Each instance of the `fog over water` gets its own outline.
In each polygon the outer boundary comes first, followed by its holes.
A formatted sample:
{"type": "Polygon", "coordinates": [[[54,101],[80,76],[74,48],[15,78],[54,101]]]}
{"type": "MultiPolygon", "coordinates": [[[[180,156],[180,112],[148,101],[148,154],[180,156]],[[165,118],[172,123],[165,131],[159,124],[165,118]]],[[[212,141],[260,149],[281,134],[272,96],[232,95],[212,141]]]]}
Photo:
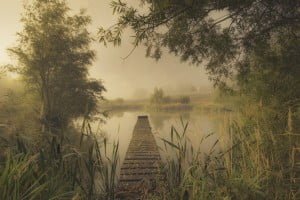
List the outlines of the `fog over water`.
{"type": "MultiPolygon", "coordinates": [[[[110,99],[120,97],[127,99],[136,97],[138,98],[147,97],[152,92],[154,87],[162,87],[170,93],[174,93],[183,91],[187,88],[194,87],[201,93],[206,93],[211,90],[212,85],[209,81],[203,67],[199,67],[191,66],[187,63],[181,63],[180,60],[181,59],[169,54],[165,49],[162,59],[158,62],[150,58],[145,58],[145,47],[139,47],[126,59],[121,59],[128,55],[132,48],[132,39],[130,29],[124,33],[124,35],[121,47],[108,46],[107,48],[96,42],[92,45],[97,52],[97,57],[93,65],[90,70],[90,75],[95,78],[103,80],[107,90],[106,97],[110,99]]],[[[16,34],[22,27],[19,21],[22,10],[22,0],[1,0],[0,13],[0,26],[2,27],[0,33],[0,64],[14,63],[7,54],[6,48],[13,46],[16,39],[16,34]]],[[[112,16],[112,10],[109,5],[111,0],[69,0],[69,4],[72,10],[77,11],[81,8],[85,8],[87,12],[92,18],[93,23],[90,27],[90,31],[96,35],[97,29],[101,26],[106,28],[112,25],[116,20],[116,16],[112,16]]],[[[138,6],[136,1],[126,1],[138,6]]]]}
{"type": "MultiPolygon", "coordinates": [[[[184,124],[188,123],[187,136],[192,145],[195,150],[200,150],[202,156],[203,155],[209,152],[221,135],[220,135],[224,129],[224,120],[228,118],[231,114],[222,113],[198,112],[158,112],[136,111],[127,111],[123,112],[115,112],[111,113],[109,118],[105,123],[101,125],[101,131],[100,138],[102,138],[105,134],[111,144],[118,141],[120,150],[119,153],[121,162],[124,160],[132,135],[135,124],[139,115],[148,115],[151,127],[163,159],[165,159],[166,151],[162,138],[171,141],[170,135],[171,129],[171,125],[175,127],[179,134],[181,134],[183,129],[181,120],[182,118],[184,124]],[[201,142],[202,138],[211,135],[205,139],[201,142]]],[[[95,132],[98,128],[98,122],[93,122],[92,128],[95,132]]]]}

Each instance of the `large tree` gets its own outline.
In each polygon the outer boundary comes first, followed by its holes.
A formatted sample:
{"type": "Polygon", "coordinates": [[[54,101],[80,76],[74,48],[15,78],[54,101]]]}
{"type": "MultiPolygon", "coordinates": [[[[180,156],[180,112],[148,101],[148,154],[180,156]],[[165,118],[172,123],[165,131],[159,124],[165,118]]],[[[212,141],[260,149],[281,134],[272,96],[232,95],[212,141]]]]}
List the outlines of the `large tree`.
{"type": "Polygon", "coordinates": [[[53,131],[67,126],[72,119],[83,115],[87,112],[95,112],[98,98],[102,98],[102,91],[105,90],[100,81],[90,79],[88,75],[88,68],[92,63],[95,57],[95,53],[90,47],[93,40],[86,27],[91,21],[90,17],[85,15],[83,11],[76,15],[71,15],[69,8],[64,0],[34,0],[24,5],[25,11],[21,20],[23,24],[23,30],[18,33],[18,45],[8,50],[19,60],[16,69],[22,76],[30,89],[40,96],[41,102],[41,119],[44,129],[53,131]]]}
{"type": "MultiPolygon", "coordinates": [[[[99,33],[100,41],[105,43],[112,42],[116,45],[120,44],[123,30],[128,27],[134,31],[134,47],[140,44],[146,45],[147,49],[146,55],[159,59],[162,53],[162,48],[166,48],[184,61],[190,62],[196,65],[203,65],[216,85],[226,89],[229,83],[235,83],[235,90],[245,85],[242,81],[250,80],[250,75],[258,74],[266,79],[273,76],[273,82],[277,79],[282,82],[282,78],[287,79],[291,74],[295,80],[290,82],[286,82],[284,87],[289,88],[288,84],[295,84],[300,76],[298,60],[300,33],[300,1],[290,0],[141,0],[142,9],[138,9],[120,0],[111,2],[114,12],[119,15],[118,22],[108,29],[100,28],[99,33]],[[258,58],[255,63],[248,65],[246,60],[258,58]],[[280,73],[281,77],[276,77],[266,71],[280,73]],[[277,58],[271,63],[266,61],[272,59],[272,54],[277,58]],[[270,49],[277,49],[276,56],[270,49]],[[284,58],[286,62],[278,62],[284,58]],[[288,46],[293,46],[289,52],[288,46]]],[[[278,98],[282,100],[292,102],[300,98],[300,92],[288,93],[284,98],[278,98]]],[[[272,96],[277,97],[265,88],[269,100],[272,96]]],[[[293,90],[299,91],[299,84],[293,86],[293,90]]],[[[282,86],[281,94],[285,91],[282,86]]]]}

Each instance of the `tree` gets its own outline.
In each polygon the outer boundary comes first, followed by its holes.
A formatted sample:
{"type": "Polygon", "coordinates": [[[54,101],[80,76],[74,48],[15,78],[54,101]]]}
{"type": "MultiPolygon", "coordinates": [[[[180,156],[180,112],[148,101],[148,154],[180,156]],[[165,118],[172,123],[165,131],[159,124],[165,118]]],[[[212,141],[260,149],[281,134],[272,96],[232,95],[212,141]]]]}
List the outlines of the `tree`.
{"type": "Polygon", "coordinates": [[[271,39],[273,33],[285,31],[288,32],[289,37],[299,38],[300,6],[300,2],[291,0],[269,0],[265,1],[255,0],[241,0],[243,1],[230,0],[226,1],[220,0],[209,1],[205,0],[187,0],[183,1],[175,0],[141,0],[144,9],[138,10],[119,0],[117,1],[112,1],[113,12],[119,14],[119,19],[117,23],[107,30],[100,28],[99,31],[100,42],[113,42],[115,45],[120,44],[122,32],[125,28],[130,27],[134,32],[134,47],[142,43],[147,46],[147,51],[146,55],[159,59],[162,53],[161,47],[166,47],[174,54],[180,56],[183,61],[189,61],[194,64],[198,65],[204,62],[212,80],[217,85],[222,86],[236,71],[236,62],[254,48],[261,41],[266,41],[271,39]]]}
{"type": "Polygon", "coordinates": [[[189,62],[196,65],[204,64],[213,83],[224,91],[237,92],[242,93],[246,91],[245,86],[253,88],[249,91],[257,99],[273,99],[273,103],[277,101],[277,105],[284,106],[293,102],[293,106],[299,106],[299,95],[296,91],[300,91],[298,81],[300,76],[298,60],[300,33],[300,1],[286,0],[244,0],[240,1],[232,0],[216,0],[212,1],[204,0],[187,0],[183,1],[175,0],[141,0],[144,9],[137,9],[121,1],[112,1],[113,11],[119,15],[119,20],[115,25],[108,29],[99,28],[99,34],[100,42],[119,44],[123,30],[128,27],[134,31],[134,47],[143,43],[147,48],[146,55],[158,59],[162,56],[162,48],[168,48],[171,53],[181,57],[182,61],[189,62]],[[270,87],[277,85],[282,89],[273,93],[270,87]],[[275,53],[268,50],[270,49],[282,51],[275,53]],[[266,87],[266,83],[271,86],[266,87]]]}
{"type": "Polygon", "coordinates": [[[164,99],[165,97],[163,89],[159,88],[155,88],[153,94],[151,95],[150,102],[153,104],[162,104],[164,103],[164,99]]]}
{"type": "Polygon", "coordinates": [[[286,107],[294,106],[296,102],[292,102],[300,98],[300,70],[299,65],[300,59],[299,55],[300,49],[300,40],[296,39],[287,39],[287,36],[283,32],[282,34],[274,36],[275,43],[261,43],[249,54],[245,56],[245,57],[238,67],[239,72],[237,78],[238,85],[239,85],[243,94],[251,94],[258,101],[262,98],[265,104],[279,105],[286,103],[286,107]]]}
{"type": "Polygon", "coordinates": [[[18,45],[8,50],[18,59],[18,65],[15,69],[21,74],[30,89],[36,93],[41,98],[41,119],[44,129],[51,131],[66,127],[72,119],[82,116],[86,113],[95,113],[98,98],[102,98],[102,93],[105,89],[100,81],[94,80],[88,78],[88,68],[92,63],[96,53],[90,49],[90,45],[93,40],[88,31],[87,26],[91,21],[90,17],[85,15],[83,11],[76,15],[70,15],[70,10],[64,0],[35,0],[24,5],[25,11],[21,20],[24,26],[22,31],[19,34],[18,45]]]}
{"type": "Polygon", "coordinates": [[[263,42],[261,43],[239,63],[238,68],[237,82],[239,86],[239,93],[249,101],[253,103],[259,103],[260,109],[265,107],[268,111],[268,120],[274,128],[274,132],[281,132],[286,130],[288,125],[288,118],[289,114],[292,114],[292,120],[295,124],[299,123],[299,118],[297,119],[296,113],[300,105],[300,70],[299,66],[300,60],[299,54],[300,50],[300,40],[295,38],[290,38],[284,33],[273,35],[272,42],[263,42]],[[298,122],[293,121],[298,120],[298,122]]]}

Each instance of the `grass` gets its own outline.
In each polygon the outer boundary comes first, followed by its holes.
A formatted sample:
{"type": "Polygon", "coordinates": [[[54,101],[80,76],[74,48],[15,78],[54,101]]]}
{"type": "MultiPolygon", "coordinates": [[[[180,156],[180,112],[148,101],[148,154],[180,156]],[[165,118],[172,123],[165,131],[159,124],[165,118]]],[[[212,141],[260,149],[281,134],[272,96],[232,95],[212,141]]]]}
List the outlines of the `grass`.
{"type": "MultiPolygon", "coordinates": [[[[169,141],[163,137],[164,150],[168,156],[162,170],[166,175],[166,184],[162,186],[159,194],[149,194],[146,199],[195,200],[220,199],[258,199],[267,199],[290,200],[297,199],[297,187],[295,190],[293,166],[297,159],[294,154],[295,147],[300,147],[300,137],[293,128],[294,123],[289,112],[286,132],[275,133],[269,128],[272,123],[264,115],[261,110],[260,117],[244,118],[245,113],[234,120],[226,119],[219,138],[211,147],[209,151],[194,148],[189,139],[187,133],[189,126],[188,122],[181,121],[180,127],[171,126],[169,141]]],[[[109,144],[106,138],[98,139],[91,129],[89,122],[86,118],[82,126],[80,138],[71,142],[65,136],[67,132],[60,136],[47,134],[40,138],[40,142],[36,144],[31,140],[17,136],[11,140],[3,140],[5,146],[0,165],[0,199],[8,200],[31,199],[114,199],[116,192],[117,176],[119,164],[119,143],[109,144]]],[[[205,143],[212,133],[201,138],[201,143],[205,143]]],[[[248,114],[254,111],[250,109],[248,114]]]]}
{"type": "MultiPolygon", "coordinates": [[[[294,158],[292,154],[294,147],[300,146],[300,135],[288,132],[280,134],[276,134],[265,128],[268,121],[259,121],[255,120],[252,122],[228,121],[222,132],[222,136],[215,143],[211,148],[209,152],[204,153],[199,149],[193,149],[186,134],[188,123],[182,123],[180,130],[172,127],[170,140],[163,139],[165,146],[165,150],[170,157],[167,160],[165,167],[168,185],[168,199],[220,199],[295,199],[299,198],[299,190],[294,182],[292,163],[294,158]],[[219,151],[216,147],[218,146],[222,148],[219,151]]],[[[205,143],[205,138],[212,136],[208,135],[200,141],[205,143]]]]}
{"type": "Polygon", "coordinates": [[[58,199],[114,199],[114,189],[116,185],[116,167],[119,161],[118,152],[118,143],[113,144],[112,153],[108,155],[107,148],[108,148],[106,139],[99,140],[91,131],[89,123],[84,121],[80,140],[77,140],[77,144],[72,143],[62,136],[52,135],[53,134],[44,135],[42,139],[45,143],[36,145],[31,141],[27,141],[19,136],[11,141],[5,140],[6,146],[10,143],[0,164],[0,199],[7,200],[13,200],[58,199]]]}

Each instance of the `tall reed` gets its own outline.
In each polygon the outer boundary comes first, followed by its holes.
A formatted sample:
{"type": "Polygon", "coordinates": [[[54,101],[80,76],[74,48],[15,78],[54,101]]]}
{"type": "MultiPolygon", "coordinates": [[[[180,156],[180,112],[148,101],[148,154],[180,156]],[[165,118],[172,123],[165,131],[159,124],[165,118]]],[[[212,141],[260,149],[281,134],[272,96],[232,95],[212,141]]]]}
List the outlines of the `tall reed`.
{"type": "MultiPolygon", "coordinates": [[[[18,136],[9,141],[5,139],[5,149],[6,153],[2,155],[0,166],[0,199],[7,200],[34,199],[86,199],[90,200],[97,199],[114,199],[114,190],[116,183],[116,170],[119,162],[118,151],[119,144],[114,142],[111,155],[107,154],[108,145],[106,139],[100,138],[95,136],[88,121],[84,120],[82,128],[80,140],[75,143],[71,142],[65,137],[66,133],[56,134],[44,134],[41,138],[43,145],[34,142],[18,136]]],[[[75,131],[74,136],[79,133],[75,131]]]]}
{"type": "MultiPolygon", "coordinates": [[[[296,192],[293,188],[293,183],[291,182],[292,160],[291,152],[294,147],[300,144],[298,134],[273,134],[269,129],[265,129],[261,125],[262,121],[251,124],[228,120],[222,131],[220,139],[215,141],[210,150],[204,152],[200,148],[195,150],[191,144],[186,133],[188,128],[188,123],[181,123],[181,129],[172,127],[170,134],[170,140],[163,139],[165,146],[165,150],[169,156],[166,163],[165,168],[169,188],[168,193],[169,199],[198,199],[196,200],[218,199],[296,199],[296,192]]],[[[210,134],[202,138],[201,143],[211,136],[210,134]]]]}

